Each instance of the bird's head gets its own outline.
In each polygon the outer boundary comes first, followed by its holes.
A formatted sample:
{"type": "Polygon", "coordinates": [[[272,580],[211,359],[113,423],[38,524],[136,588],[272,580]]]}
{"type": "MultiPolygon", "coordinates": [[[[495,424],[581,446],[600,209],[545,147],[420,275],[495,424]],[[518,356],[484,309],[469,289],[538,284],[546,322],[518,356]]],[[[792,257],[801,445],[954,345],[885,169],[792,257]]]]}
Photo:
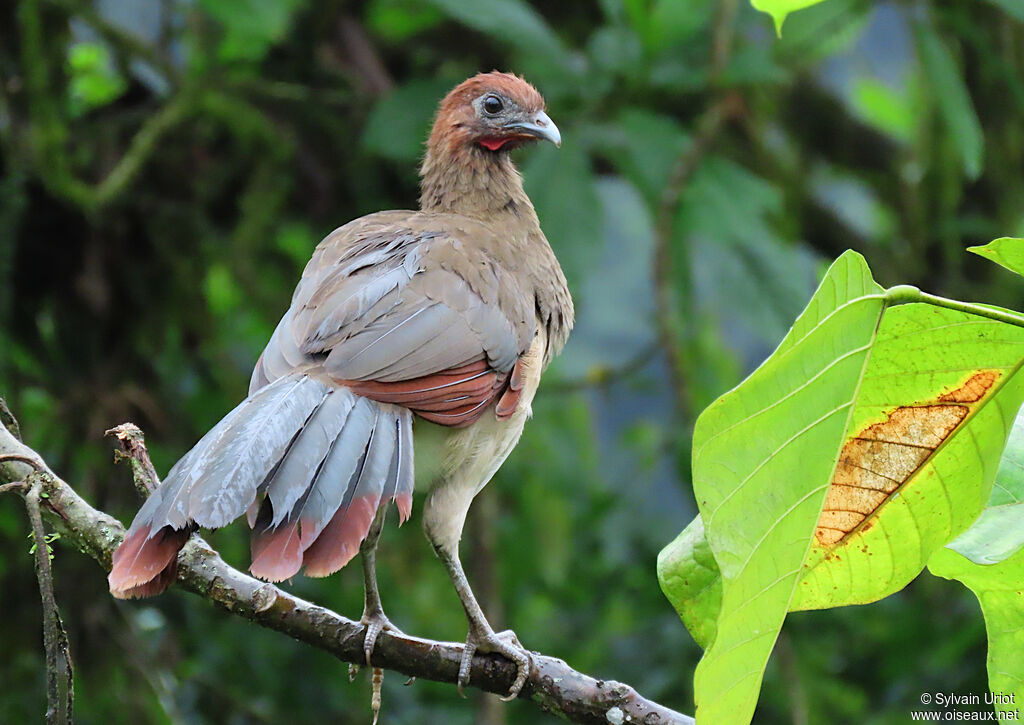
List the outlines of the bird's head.
{"type": "Polygon", "coordinates": [[[561,137],[557,127],[544,110],[544,99],[532,85],[515,75],[495,71],[476,75],[457,86],[441,102],[428,145],[435,152],[443,149],[451,153],[466,149],[477,149],[496,154],[535,140],[549,140],[557,146],[561,144],[561,137]]]}

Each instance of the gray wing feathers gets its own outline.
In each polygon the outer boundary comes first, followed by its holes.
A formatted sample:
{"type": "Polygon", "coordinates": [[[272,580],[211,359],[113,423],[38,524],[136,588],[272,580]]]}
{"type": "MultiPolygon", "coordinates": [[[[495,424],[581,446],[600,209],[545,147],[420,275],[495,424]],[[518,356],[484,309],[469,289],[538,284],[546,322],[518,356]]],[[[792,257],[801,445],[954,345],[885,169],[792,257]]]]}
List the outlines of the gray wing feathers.
{"type": "Polygon", "coordinates": [[[433,374],[486,357],[493,368],[506,373],[532,341],[535,323],[532,295],[522,293],[515,275],[497,264],[480,245],[460,242],[460,234],[491,234],[468,220],[406,215],[409,227],[394,226],[399,215],[374,216],[360,225],[340,228],[321,244],[306,269],[289,310],[263,355],[253,379],[254,386],[285,373],[287,365],[324,365],[327,373],[335,379],[392,382],[433,374]]]}
{"type": "Polygon", "coordinates": [[[295,342],[292,330],[292,312],[290,309],[282,318],[255,367],[250,381],[249,396],[270,382],[310,367],[311,359],[301,351],[295,342]]]}

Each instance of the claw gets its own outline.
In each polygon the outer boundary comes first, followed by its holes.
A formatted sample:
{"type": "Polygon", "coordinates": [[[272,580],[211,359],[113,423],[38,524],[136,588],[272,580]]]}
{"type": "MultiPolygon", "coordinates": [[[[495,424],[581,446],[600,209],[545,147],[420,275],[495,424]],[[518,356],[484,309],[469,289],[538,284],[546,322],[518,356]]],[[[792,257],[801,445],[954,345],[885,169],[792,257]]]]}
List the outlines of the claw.
{"type": "Polygon", "coordinates": [[[483,652],[493,652],[503,655],[517,665],[517,675],[507,695],[501,698],[502,702],[516,699],[526,682],[532,665],[532,659],[513,632],[509,630],[496,634],[491,631],[478,632],[471,629],[461,657],[457,687],[460,696],[465,697],[463,687],[469,683],[472,660],[473,656],[478,649],[483,652]]]}
{"type": "Polygon", "coordinates": [[[361,617],[360,622],[366,626],[366,632],[364,636],[363,651],[364,651],[366,666],[371,667],[371,657],[375,648],[376,642],[381,632],[386,631],[390,633],[399,635],[403,634],[400,630],[395,627],[381,611],[370,613],[366,613],[361,617]]]}
{"type": "Polygon", "coordinates": [[[467,637],[467,639],[460,661],[457,683],[457,691],[460,697],[464,699],[467,697],[464,691],[464,687],[469,684],[472,661],[474,655],[477,649],[477,644],[473,639],[472,632],[467,637]]]}

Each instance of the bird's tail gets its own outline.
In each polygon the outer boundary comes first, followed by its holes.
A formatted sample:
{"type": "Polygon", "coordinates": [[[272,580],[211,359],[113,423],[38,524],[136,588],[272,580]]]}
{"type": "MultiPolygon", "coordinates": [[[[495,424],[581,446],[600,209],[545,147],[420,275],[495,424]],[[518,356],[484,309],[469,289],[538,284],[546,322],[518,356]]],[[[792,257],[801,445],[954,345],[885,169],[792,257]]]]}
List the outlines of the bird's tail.
{"type": "Polygon", "coordinates": [[[298,374],[277,379],[253,393],[212,429],[171,470],[166,479],[139,510],[124,541],[115,552],[109,582],[111,593],[120,598],[151,596],[165,589],[174,579],[177,554],[196,527],[219,528],[247,512],[252,532],[252,574],[274,582],[289,578],[305,565],[307,574],[322,577],[342,567],[355,555],[379,506],[396,501],[402,522],[411,514],[413,482],[412,415],[408,409],[359,397],[350,391],[298,374]]]}

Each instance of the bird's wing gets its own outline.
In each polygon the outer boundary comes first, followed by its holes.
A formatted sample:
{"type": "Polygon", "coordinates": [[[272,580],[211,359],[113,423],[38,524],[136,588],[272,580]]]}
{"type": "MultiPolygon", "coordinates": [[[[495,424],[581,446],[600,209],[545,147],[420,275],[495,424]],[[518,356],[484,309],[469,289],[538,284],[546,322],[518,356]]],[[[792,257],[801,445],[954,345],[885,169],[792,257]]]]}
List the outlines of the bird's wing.
{"type": "Polygon", "coordinates": [[[306,268],[291,305],[262,356],[253,377],[253,388],[300,369],[309,369],[370,398],[410,408],[429,420],[447,425],[466,425],[477,419],[491,402],[504,395],[497,410],[502,416],[514,409],[518,385],[515,364],[532,342],[536,323],[534,296],[494,252],[508,247],[486,225],[457,215],[389,212],[362,218],[337,230],[320,244],[306,268]]]}

